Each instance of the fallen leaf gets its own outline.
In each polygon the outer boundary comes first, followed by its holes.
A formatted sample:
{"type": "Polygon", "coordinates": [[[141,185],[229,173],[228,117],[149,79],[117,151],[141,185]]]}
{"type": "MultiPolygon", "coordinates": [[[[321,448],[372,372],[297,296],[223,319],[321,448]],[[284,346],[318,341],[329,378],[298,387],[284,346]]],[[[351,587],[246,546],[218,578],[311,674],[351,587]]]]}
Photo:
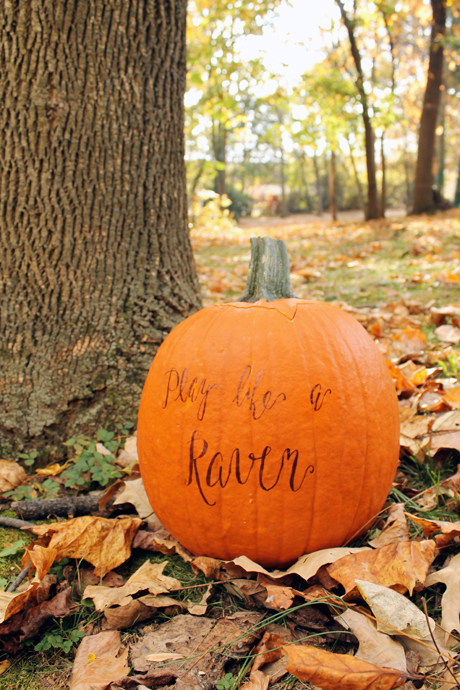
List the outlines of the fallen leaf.
{"type": "Polygon", "coordinates": [[[254,627],[262,620],[263,614],[243,612],[216,621],[210,618],[193,616],[185,614],[176,616],[153,631],[146,634],[131,647],[131,661],[134,671],[142,673],[152,673],[155,669],[155,663],[146,659],[150,654],[171,653],[183,654],[184,658],[179,667],[177,662],[162,662],[162,670],[170,670],[174,675],[179,673],[185,688],[192,688],[196,685],[208,690],[215,687],[215,681],[222,676],[229,657],[237,658],[246,657],[262,635],[262,631],[253,631],[254,627]],[[216,652],[217,649],[225,650],[225,654],[216,652]],[[206,653],[212,650],[212,654],[206,653]]]}
{"type": "Polygon", "coordinates": [[[278,610],[285,610],[290,608],[297,593],[293,588],[279,585],[272,581],[272,579],[262,574],[259,574],[258,581],[266,590],[267,594],[264,604],[266,607],[278,610]]]}
{"type": "Polygon", "coordinates": [[[11,662],[8,660],[2,660],[0,663],[0,675],[4,673],[11,665],[11,662]]]}
{"type": "Polygon", "coordinates": [[[423,492],[419,499],[414,499],[418,506],[420,506],[422,510],[430,510],[438,506],[439,496],[448,496],[456,500],[460,500],[459,492],[460,486],[460,465],[458,465],[456,474],[442,481],[438,484],[423,492]]]}
{"type": "Polygon", "coordinates": [[[126,439],[124,447],[120,452],[116,460],[116,464],[117,464],[124,468],[133,463],[138,462],[137,440],[137,436],[131,436],[126,439]]]}
{"type": "Polygon", "coordinates": [[[39,468],[35,470],[36,474],[40,476],[57,476],[66,468],[68,463],[61,465],[59,463],[55,463],[44,468],[39,468]]]}
{"type": "Polygon", "coordinates": [[[19,650],[22,643],[38,634],[41,628],[51,619],[62,618],[68,615],[74,603],[71,596],[72,592],[70,587],[56,594],[51,600],[42,602],[34,606],[30,606],[32,596],[28,601],[28,607],[0,624],[0,649],[6,652],[15,653],[19,650]]]}
{"type": "Polygon", "coordinates": [[[401,672],[387,668],[380,668],[369,663],[348,655],[332,653],[313,646],[301,645],[283,647],[283,651],[288,659],[287,671],[300,680],[307,681],[319,687],[323,690],[365,690],[386,690],[403,685],[406,678],[401,672]]]}
{"type": "Polygon", "coordinates": [[[431,536],[435,535],[435,541],[438,546],[444,546],[460,536],[460,521],[455,522],[430,520],[410,514],[406,515],[415,523],[421,526],[423,530],[424,536],[431,536]]]}
{"type": "Polygon", "coordinates": [[[162,553],[166,555],[172,555],[176,554],[183,558],[184,562],[191,562],[200,559],[195,559],[193,555],[168,533],[166,529],[161,526],[154,531],[139,530],[134,539],[132,547],[162,553]]]}
{"type": "Polygon", "coordinates": [[[435,329],[435,334],[438,339],[443,342],[448,342],[456,344],[460,342],[460,329],[456,327],[445,324],[447,325],[442,325],[435,329]]]}
{"type": "Polygon", "coordinates": [[[353,590],[357,579],[380,584],[389,587],[396,588],[401,591],[409,590],[411,595],[414,588],[422,589],[428,569],[434,557],[435,541],[427,540],[422,542],[402,542],[372,550],[346,556],[333,564],[328,569],[330,575],[344,586],[347,595],[353,590]]]}
{"type": "Polygon", "coordinates": [[[159,563],[153,563],[146,561],[127,581],[123,586],[115,588],[99,585],[88,585],[85,590],[83,595],[83,599],[89,598],[93,600],[95,607],[97,611],[103,611],[112,606],[124,606],[132,601],[132,595],[142,591],[146,591],[155,596],[174,590],[182,588],[182,584],[177,579],[166,576],[162,574],[167,562],[159,563]]]}
{"type": "Polygon", "coordinates": [[[187,607],[188,612],[193,615],[200,616],[205,615],[207,611],[207,603],[206,603],[210,596],[212,592],[212,584],[209,584],[201,599],[199,603],[189,603],[187,607]]]}
{"type": "Polygon", "coordinates": [[[395,384],[395,387],[398,392],[410,392],[414,390],[414,385],[407,380],[403,375],[399,369],[395,366],[391,360],[386,360],[387,365],[391,376],[395,384]]]}
{"type": "Polygon", "coordinates": [[[0,494],[12,490],[23,483],[28,478],[23,468],[16,462],[9,460],[0,459],[0,494]]]}
{"type": "Polygon", "coordinates": [[[443,432],[431,435],[429,446],[434,455],[438,450],[447,448],[451,449],[460,450],[460,431],[455,431],[453,432],[443,432]]]}
{"type": "Polygon", "coordinates": [[[431,586],[436,583],[441,582],[446,585],[446,589],[442,597],[441,606],[442,604],[442,613],[441,626],[446,632],[445,642],[448,638],[448,634],[455,630],[460,632],[459,614],[460,616],[460,554],[456,554],[450,561],[447,566],[440,570],[429,575],[426,581],[426,586],[431,586]]]}
{"type": "Polygon", "coordinates": [[[120,641],[120,633],[116,631],[107,631],[83,638],[77,650],[71,676],[69,690],[105,690],[110,683],[122,678],[127,675],[129,668],[127,662],[128,650],[123,648],[120,641]]]}
{"type": "Polygon", "coordinates": [[[136,511],[141,518],[145,518],[152,515],[153,511],[146,493],[142,479],[142,478],[125,482],[124,488],[112,504],[117,505],[125,503],[129,503],[135,507],[136,511]]]}
{"type": "Polygon", "coordinates": [[[116,606],[105,610],[101,626],[101,630],[123,630],[155,616],[160,608],[165,617],[175,615],[184,608],[185,604],[170,597],[164,596],[158,596],[146,595],[130,601],[127,605],[121,606],[116,606]]]}
{"type": "Polygon", "coordinates": [[[456,431],[460,430],[460,411],[449,411],[451,412],[446,412],[437,416],[431,428],[431,432],[446,431],[456,431]]]}
{"type": "Polygon", "coordinates": [[[434,415],[415,415],[401,424],[400,429],[401,434],[412,439],[424,436],[428,433],[436,418],[434,415]]]}
{"type": "Polygon", "coordinates": [[[374,622],[366,616],[350,608],[335,618],[336,621],[344,627],[352,632],[358,640],[359,644],[359,648],[354,657],[368,662],[380,667],[387,667],[395,669],[405,673],[407,672],[405,652],[403,646],[388,635],[378,631],[374,622]]]}
{"type": "Polygon", "coordinates": [[[103,576],[127,560],[131,553],[131,544],[141,523],[139,518],[122,518],[113,520],[90,516],[82,516],[63,522],[28,527],[28,531],[39,536],[50,537],[49,548],[57,551],[56,560],[67,558],[84,559],[95,566],[95,575],[103,576]]]}
{"type": "MultiPolygon", "coordinates": [[[[395,637],[403,646],[406,650],[416,652],[419,658],[421,666],[426,668],[419,669],[423,672],[429,671],[436,672],[436,665],[442,663],[442,657],[445,661],[449,661],[451,657],[449,650],[445,645],[446,633],[440,626],[436,625],[432,632],[432,634],[435,639],[436,645],[434,643],[431,634],[419,640],[403,635],[395,637]]],[[[453,638],[452,645],[456,645],[458,641],[453,638]]]]}
{"type": "Polygon", "coordinates": [[[157,654],[150,654],[145,657],[147,661],[163,662],[169,660],[177,660],[185,658],[184,655],[176,653],[161,653],[157,654]]]}
{"type": "Polygon", "coordinates": [[[9,592],[0,590],[0,624],[21,611],[26,605],[52,565],[56,557],[56,550],[43,547],[39,545],[35,545],[31,548],[29,547],[26,551],[28,562],[31,562],[31,569],[35,571],[35,575],[26,590],[21,592],[9,592]]]}
{"type": "MultiPolygon", "coordinates": [[[[394,590],[377,584],[361,580],[356,580],[357,588],[371,609],[377,621],[377,630],[390,635],[397,635],[399,631],[423,639],[431,633],[424,613],[407,598],[394,590]]],[[[434,629],[435,622],[429,617],[430,626],[434,629]]]]}
{"type": "Polygon", "coordinates": [[[454,411],[460,409],[460,387],[459,386],[449,389],[445,392],[444,399],[454,411]]]}
{"type": "Polygon", "coordinates": [[[375,538],[368,542],[373,548],[379,548],[401,542],[407,542],[410,540],[404,508],[404,504],[400,503],[391,505],[388,511],[388,517],[381,533],[375,538]]]}

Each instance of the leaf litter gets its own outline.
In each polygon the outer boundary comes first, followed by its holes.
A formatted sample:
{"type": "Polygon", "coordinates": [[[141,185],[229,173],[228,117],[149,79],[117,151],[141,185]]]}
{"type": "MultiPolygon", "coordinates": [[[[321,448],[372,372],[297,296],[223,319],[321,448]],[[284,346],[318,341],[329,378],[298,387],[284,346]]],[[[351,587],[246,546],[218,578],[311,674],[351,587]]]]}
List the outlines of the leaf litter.
{"type": "MultiPolygon", "coordinates": [[[[399,399],[401,427],[401,461],[387,505],[366,534],[350,545],[303,556],[286,571],[269,571],[243,556],[229,563],[190,553],[167,532],[153,514],[139,475],[136,434],[131,432],[114,453],[107,433],[94,451],[113,460],[123,473],[98,500],[101,514],[51,522],[28,529],[34,540],[25,549],[20,569],[31,563],[30,572],[13,592],[0,591],[0,650],[0,672],[8,679],[10,654],[24,654],[24,644],[35,644],[59,623],[62,636],[68,619],[84,637],[77,647],[69,688],[139,688],[164,686],[214,688],[220,679],[225,687],[250,689],[295,687],[296,677],[321,688],[382,689],[423,682],[428,689],[436,682],[455,688],[457,635],[460,631],[459,503],[460,499],[460,433],[459,290],[439,261],[421,277],[416,272],[422,259],[411,257],[396,280],[385,268],[390,252],[418,241],[423,228],[447,246],[460,227],[460,221],[448,215],[442,224],[430,219],[402,223],[278,225],[261,230],[286,241],[291,258],[294,290],[299,298],[328,299],[353,315],[368,331],[386,359],[399,399]],[[436,304],[435,281],[443,287],[448,304],[436,304]],[[386,278],[373,285],[371,263],[386,278]],[[427,599],[430,616],[423,612],[422,597],[427,599]],[[110,511],[122,513],[113,519],[110,511]]],[[[192,237],[206,304],[232,299],[244,288],[246,267],[241,259],[257,229],[242,227],[216,237],[195,231],[192,237]]],[[[13,491],[22,497],[42,495],[43,482],[51,477],[64,492],[62,475],[67,463],[53,463],[30,475],[14,460],[0,461],[0,488],[7,508],[13,491]]],[[[17,536],[1,546],[16,552],[17,536]]]]}

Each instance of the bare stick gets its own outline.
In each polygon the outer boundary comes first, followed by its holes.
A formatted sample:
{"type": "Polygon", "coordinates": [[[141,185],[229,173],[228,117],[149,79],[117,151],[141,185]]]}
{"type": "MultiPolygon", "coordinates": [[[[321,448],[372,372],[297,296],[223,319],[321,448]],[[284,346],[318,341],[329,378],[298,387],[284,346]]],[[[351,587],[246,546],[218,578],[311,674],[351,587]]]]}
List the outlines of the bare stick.
{"type": "Polygon", "coordinates": [[[6,591],[9,592],[14,592],[21,583],[24,580],[28,573],[31,565],[31,563],[29,563],[19,574],[12,584],[8,587],[6,591]]]}
{"type": "Polygon", "coordinates": [[[21,520],[17,518],[5,517],[0,516],[0,526],[4,527],[8,527],[17,529],[21,529],[27,527],[35,526],[33,523],[21,520]]]}

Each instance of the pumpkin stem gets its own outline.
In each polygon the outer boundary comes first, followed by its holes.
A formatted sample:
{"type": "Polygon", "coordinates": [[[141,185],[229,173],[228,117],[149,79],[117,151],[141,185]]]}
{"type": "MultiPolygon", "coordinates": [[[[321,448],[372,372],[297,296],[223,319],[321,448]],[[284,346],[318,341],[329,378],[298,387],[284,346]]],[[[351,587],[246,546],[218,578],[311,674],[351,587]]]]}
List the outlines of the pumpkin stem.
{"type": "Polygon", "coordinates": [[[278,240],[268,237],[254,237],[250,239],[251,245],[251,257],[245,292],[237,301],[248,302],[255,302],[262,299],[269,301],[285,298],[296,298],[290,288],[290,271],[289,260],[286,245],[282,240],[278,240]]]}

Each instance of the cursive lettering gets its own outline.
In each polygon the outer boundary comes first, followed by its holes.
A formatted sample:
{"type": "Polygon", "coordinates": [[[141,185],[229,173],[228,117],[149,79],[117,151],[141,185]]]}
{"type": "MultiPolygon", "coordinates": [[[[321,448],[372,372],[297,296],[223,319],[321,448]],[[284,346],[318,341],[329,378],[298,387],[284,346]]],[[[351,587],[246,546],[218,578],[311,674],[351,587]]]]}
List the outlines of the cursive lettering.
{"type": "Polygon", "coordinates": [[[241,375],[238,386],[236,395],[233,400],[240,408],[246,400],[249,400],[249,408],[252,413],[253,419],[257,420],[261,418],[265,411],[272,409],[279,399],[286,400],[286,395],[280,392],[270,403],[272,396],[272,391],[268,390],[262,395],[258,389],[265,370],[261,370],[256,377],[253,387],[251,381],[252,369],[248,364],[244,369],[241,375]]]}
{"type": "Polygon", "coordinates": [[[312,388],[310,395],[310,401],[313,406],[315,411],[319,411],[321,408],[327,395],[332,393],[331,389],[328,389],[322,392],[322,385],[319,383],[312,388]]]}
{"type": "Polygon", "coordinates": [[[314,466],[310,464],[306,468],[300,480],[297,476],[299,461],[299,451],[286,448],[282,454],[277,467],[274,459],[270,464],[271,470],[276,466],[277,471],[276,478],[272,479],[272,483],[268,485],[267,472],[267,458],[272,452],[272,448],[266,445],[258,457],[252,452],[247,455],[249,462],[242,473],[241,453],[239,448],[234,449],[229,460],[226,461],[222,452],[218,451],[211,456],[207,456],[209,445],[205,439],[199,437],[199,433],[196,429],[192,435],[189,450],[189,471],[186,483],[187,487],[195,483],[204,502],[211,507],[217,504],[210,499],[208,490],[218,486],[224,490],[233,475],[238,485],[243,485],[247,483],[255,467],[259,462],[259,469],[257,479],[258,484],[262,490],[268,492],[274,489],[279,483],[282,475],[283,469],[292,462],[289,472],[289,487],[292,492],[297,492],[301,489],[308,474],[313,474],[314,466]]]}
{"type": "Polygon", "coordinates": [[[190,383],[188,383],[189,373],[188,369],[184,368],[180,374],[174,367],[164,374],[167,378],[166,385],[166,393],[162,405],[164,410],[170,401],[171,393],[177,393],[172,402],[179,400],[184,404],[188,399],[193,403],[200,398],[200,403],[197,412],[197,417],[200,421],[203,420],[210,391],[214,388],[219,388],[219,384],[206,385],[206,377],[200,381],[198,377],[194,377],[190,383]]]}

